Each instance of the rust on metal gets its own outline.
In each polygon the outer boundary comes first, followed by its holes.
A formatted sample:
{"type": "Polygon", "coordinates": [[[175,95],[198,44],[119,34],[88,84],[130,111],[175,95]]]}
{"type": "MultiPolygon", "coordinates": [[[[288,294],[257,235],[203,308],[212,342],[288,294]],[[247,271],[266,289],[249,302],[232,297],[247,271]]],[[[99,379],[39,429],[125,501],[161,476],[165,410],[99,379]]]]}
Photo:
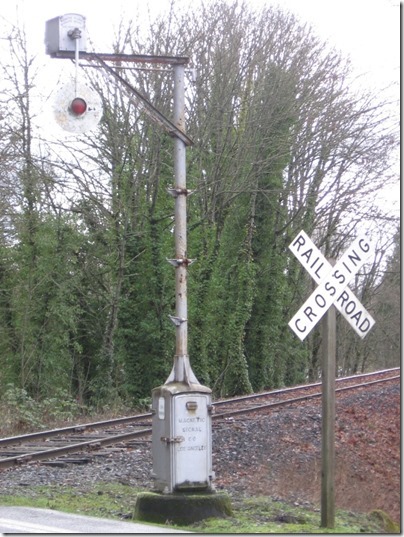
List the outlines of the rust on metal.
{"type": "MultiPolygon", "coordinates": [[[[134,100],[136,105],[150,117],[155,122],[162,126],[170,136],[180,138],[187,147],[193,145],[192,139],[188,136],[148,101],[149,100],[137,90],[125,79],[110,66],[106,63],[107,61],[114,62],[151,63],[158,63],[168,65],[184,65],[189,62],[189,57],[159,56],[117,54],[95,53],[80,52],[80,58],[96,62],[112,77],[120,82],[127,93],[130,99],[134,100]]],[[[52,58],[67,59],[75,59],[75,53],[71,51],[60,51],[49,54],[52,58]]]]}
{"type": "MultiPolygon", "coordinates": [[[[80,58],[90,61],[95,60],[100,58],[104,61],[118,62],[139,63],[147,63],[167,65],[185,65],[189,63],[189,57],[142,55],[105,53],[95,53],[80,51],[80,58]]],[[[58,59],[75,59],[75,51],[58,51],[50,54],[50,57],[58,59]]]]}
{"type": "MultiPolygon", "coordinates": [[[[42,451],[0,459],[0,469],[4,469],[29,462],[49,459],[69,453],[76,452],[95,444],[110,445],[131,440],[151,434],[151,429],[146,429],[95,440],[88,441],[62,447],[53,448],[42,451]]],[[[337,383],[350,381],[362,380],[362,382],[347,386],[337,387],[336,392],[343,392],[387,382],[400,380],[400,368],[393,368],[385,370],[335,379],[337,383]],[[382,375],[398,373],[399,374],[385,378],[363,382],[363,380],[371,378],[377,375],[382,375]]],[[[213,415],[213,419],[227,419],[232,416],[240,415],[288,404],[292,404],[307,399],[317,398],[321,396],[321,392],[314,393],[262,405],[256,405],[246,408],[217,413],[213,415]]],[[[246,402],[253,399],[262,399],[266,397],[299,390],[319,387],[322,383],[314,383],[309,385],[298,386],[256,394],[248,395],[215,402],[208,410],[213,412],[223,405],[227,405],[238,402],[246,402]]],[[[32,440],[60,435],[73,432],[77,426],[45,431],[0,439],[0,447],[32,440]]],[[[145,413],[139,415],[85,424],[89,428],[100,428],[106,425],[120,425],[134,422],[151,417],[153,413],[145,413]]],[[[177,385],[173,383],[168,387],[163,387],[171,393],[178,393],[174,389],[177,385]]],[[[178,383],[178,389],[182,388],[184,384],[178,383]]],[[[187,319],[178,319],[179,322],[185,322],[187,319]]]]}
{"type": "Polygon", "coordinates": [[[194,192],[193,191],[186,188],[170,188],[166,190],[169,194],[176,198],[177,197],[180,195],[184,195],[187,196],[192,194],[194,192]]]}
{"type": "Polygon", "coordinates": [[[163,127],[170,136],[178,138],[187,146],[193,145],[192,139],[186,135],[184,131],[179,128],[150,103],[146,97],[144,96],[125,79],[103,60],[101,55],[93,53],[93,59],[97,61],[111,77],[119,81],[127,92],[129,98],[134,100],[136,105],[143,111],[156,123],[163,127]]]}

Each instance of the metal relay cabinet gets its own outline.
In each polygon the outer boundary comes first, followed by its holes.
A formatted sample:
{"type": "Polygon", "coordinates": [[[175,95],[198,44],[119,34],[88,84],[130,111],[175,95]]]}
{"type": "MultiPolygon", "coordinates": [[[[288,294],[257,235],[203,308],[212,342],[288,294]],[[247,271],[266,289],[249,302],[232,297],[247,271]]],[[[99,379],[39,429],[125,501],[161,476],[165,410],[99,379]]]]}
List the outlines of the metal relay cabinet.
{"type": "Polygon", "coordinates": [[[76,47],[74,32],[79,32],[79,41],[78,46],[80,51],[86,51],[86,42],[85,17],[79,14],[70,13],[51,19],[46,22],[46,30],[45,37],[46,53],[50,54],[62,51],[75,51],[76,47]]]}
{"type": "Polygon", "coordinates": [[[153,432],[152,443],[154,489],[158,492],[171,493],[176,491],[213,490],[212,483],[214,476],[212,469],[211,428],[211,390],[201,385],[195,385],[195,391],[190,391],[190,385],[177,382],[173,382],[156,388],[152,392],[153,432]]]}

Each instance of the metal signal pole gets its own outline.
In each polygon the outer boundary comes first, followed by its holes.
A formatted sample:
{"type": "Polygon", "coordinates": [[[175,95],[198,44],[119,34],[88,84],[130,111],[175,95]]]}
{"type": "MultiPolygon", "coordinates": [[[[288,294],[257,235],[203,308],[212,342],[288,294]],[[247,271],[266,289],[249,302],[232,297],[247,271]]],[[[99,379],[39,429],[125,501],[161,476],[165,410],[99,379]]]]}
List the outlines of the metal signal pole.
{"type": "MultiPolygon", "coordinates": [[[[201,385],[192,371],[188,353],[188,326],[187,275],[188,267],[192,262],[187,255],[187,197],[190,193],[186,185],[186,148],[194,142],[185,134],[185,66],[190,60],[186,57],[177,57],[89,53],[85,51],[85,18],[74,13],[47,21],[46,35],[47,51],[53,58],[74,59],[78,65],[79,38],[81,59],[96,63],[114,84],[118,83],[138,109],[166,130],[174,139],[174,169],[175,185],[167,191],[175,198],[175,220],[174,224],[175,258],[167,260],[175,267],[175,315],[170,317],[176,328],[176,347],[173,366],[169,376],[164,384],[152,390],[152,446],[154,489],[164,493],[199,491],[213,492],[211,415],[212,409],[210,388],[201,385]],[[134,63],[151,63],[171,66],[174,78],[173,121],[164,116],[135,88],[106,62],[126,62],[134,63]]],[[[84,132],[89,125],[94,128],[101,116],[94,113],[82,97],[84,105],[79,113],[73,113],[70,100],[62,99],[59,104],[62,119],[61,126],[77,132],[84,132]],[[92,120],[86,123],[86,117],[92,120]]],[[[76,86],[74,94],[75,101],[78,97],[76,86]]],[[[141,501],[148,502],[148,496],[141,501]]]]}
{"type": "MultiPolygon", "coordinates": [[[[174,143],[174,164],[175,186],[168,191],[175,199],[175,227],[174,231],[175,243],[175,259],[167,260],[175,267],[176,273],[176,311],[175,317],[170,317],[176,327],[176,350],[173,369],[166,382],[182,382],[186,384],[199,384],[191,369],[188,352],[188,315],[187,292],[187,277],[188,267],[192,262],[187,256],[187,229],[186,225],[187,215],[187,197],[190,193],[186,186],[186,145],[182,139],[176,137],[174,143]]],[[[183,65],[175,65],[173,69],[174,73],[174,116],[173,121],[177,128],[185,134],[185,92],[184,80],[185,70],[183,65]]]]}

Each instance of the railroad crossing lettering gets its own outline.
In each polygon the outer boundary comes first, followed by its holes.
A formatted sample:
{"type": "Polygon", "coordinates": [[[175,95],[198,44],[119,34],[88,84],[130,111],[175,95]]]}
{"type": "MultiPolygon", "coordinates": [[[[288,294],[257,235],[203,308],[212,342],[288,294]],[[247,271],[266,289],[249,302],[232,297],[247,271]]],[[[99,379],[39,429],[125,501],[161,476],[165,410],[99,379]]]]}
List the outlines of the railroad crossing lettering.
{"type": "Polygon", "coordinates": [[[372,245],[365,237],[359,237],[343,255],[333,268],[304,231],[301,231],[289,247],[309,273],[319,285],[291,320],[289,325],[296,335],[303,341],[333,303],[355,330],[361,338],[365,337],[372,327],[375,321],[347,286],[350,280],[359,270],[364,263],[374,252],[372,245]]]}

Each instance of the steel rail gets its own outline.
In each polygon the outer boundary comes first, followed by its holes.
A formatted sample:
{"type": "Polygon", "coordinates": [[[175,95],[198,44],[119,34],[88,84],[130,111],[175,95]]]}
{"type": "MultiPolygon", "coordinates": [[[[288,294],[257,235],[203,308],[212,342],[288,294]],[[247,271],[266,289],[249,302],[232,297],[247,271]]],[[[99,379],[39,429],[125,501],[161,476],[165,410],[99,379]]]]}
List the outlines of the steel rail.
{"type": "Polygon", "coordinates": [[[23,442],[24,441],[37,440],[43,438],[48,438],[54,436],[58,436],[65,433],[83,432],[89,429],[94,429],[104,427],[110,425],[120,425],[128,423],[133,423],[142,419],[152,417],[151,413],[140,414],[140,415],[117,418],[90,423],[81,424],[60,428],[50,430],[42,431],[4,438],[0,440],[0,447],[5,447],[5,446],[23,442]]]}
{"type": "MultiPolygon", "coordinates": [[[[250,394],[222,400],[213,403],[216,407],[228,404],[234,401],[234,402],[246,400],[250,400],[256,398],[261,398],[266,396],[273,395],[290,392],[291,391],[301,389],[309,389],[317,387],[322,385],[322,382],[315,382],[317,383],[307,384],[296,386],[269,391],[258,393],[250,394]]],[[[345,377],[336,378],[336,383],[362,378],[370,377],[400,370],[401,368],[397,367],[384,370],[345,377]]]]}
{"type": "MultiPolygon", "coordinates": [[[[38,440],[42,438],[49,438],[66,433],[84,432],[89,429],[95,429],[110,426],[121,425],[127,423],[134,423],[143,419],[150,419],[152,416],[152,412],[137,415],[98,421],[59,428],[20,435],[8,437],[0,439],[0,447],[4,447],[10,445],[20,443],[25,441],[38,440]]],[[[284,393],[301,389],[310,389],[320,386],[321,382],[306,385],[296,386],[265,392],[236,397],[214,402],[213,405],[215,408],[233,403],[251,400],[284,393]]],[[[338,378],[335,382],[340,382],[373,376],[400,370],[398,367],[380,371],[338,378]]]]}
{"type": "MultiPolygon", "coordinates": [[[[57,448],[10,457],[0,460],[0,469],[5,469],[28,462],[48,459],[69,453],[80,451],[87,448],[97,448],[103,446],[124,442],[131,439],[152,434],[152,428],[108,437],[101,439],[97,439],[57,448]]],[[[314,394],[310,394],[290,399],[247,408],[239,409],[219,414],[213,414],[213,419],[216,420],[268,409],[316,398],[322,396],[321,391],[314,394]]],[[[400,379],[399,375],[385,379],[379,379],[366,383],[362,383],[344,387],[337,388],[335,392],[341,392],[386,382],[391,380],[400,379]]]]}
{"type": "MultiPolygon", "coordinates": [[[[294,403],[316,398],[322,396],[322,391],[312,394],[308,394],[294,398],[260,405],[252,407],[248,407],[218,414],[215,413],[213,417],[217,419],[231,417],[237,415],[245,414],[261,410],[294,403]]],[[[370,385],[383,383],[391,380],[400,379],[400,376],[396,376],[383,379],[381,379],[365,383],[362,383],[335,389],[336,393],[358,388],[372,386],[370,385]]]]}
{"type": "Polygon", "coordinates": [[[143,430],[102,438],[61,447],[37,452],[29,453],[0,460],[0,468],[4,469],[25,463],[33,461],[45,460],[51,458],[73,452],[77,452],[87,448],[96,448],[121,442],[130,440],[134,438],[145,436],[151,434],[152,429],[143,429],[143,430]]]}

